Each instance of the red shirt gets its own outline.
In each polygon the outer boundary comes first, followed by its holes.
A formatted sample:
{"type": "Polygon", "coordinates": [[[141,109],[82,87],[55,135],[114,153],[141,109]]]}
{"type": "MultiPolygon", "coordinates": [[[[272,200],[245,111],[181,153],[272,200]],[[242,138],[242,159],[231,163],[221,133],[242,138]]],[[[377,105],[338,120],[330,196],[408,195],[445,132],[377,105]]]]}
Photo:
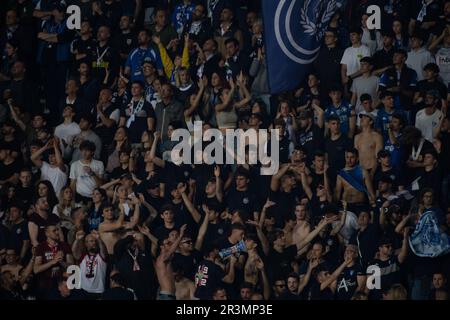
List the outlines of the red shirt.
{"type": "MultiPolygon", "coordinates": [[[[42,257],[42,264],[45,264],[52,260],[58,251],[62,251],[64,255],[64,262],[66,259],[67,254],[72,254],[71,249],[68,244],[64,242],[60,242],[54,247],[50,246],[48,242],[44,241],[45,242],[40,243],[36,249],[36,257],[42,257]]],[[[49,289],[53,287],[56,283],[57,279],[66,271],[60,266],[62,265],[57,264],[42,272],[37,275],[39,284],[40,287],[49,289]]]]}

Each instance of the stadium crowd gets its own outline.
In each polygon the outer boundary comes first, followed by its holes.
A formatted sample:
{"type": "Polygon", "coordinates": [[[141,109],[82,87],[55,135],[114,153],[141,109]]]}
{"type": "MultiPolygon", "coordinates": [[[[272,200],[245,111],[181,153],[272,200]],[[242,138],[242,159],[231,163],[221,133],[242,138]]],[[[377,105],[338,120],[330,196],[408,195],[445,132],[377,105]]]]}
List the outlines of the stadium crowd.
{"type": "Polygon", "coordinates": [[[267,70],[267,62],[260,0],[3,0],[1,5],[0,60],[0,299],[113,300],[235,299],[248,300],[448,300],[450,268],[450,117],[447,111],[450,97],[450,0],[346,0],[330,21],[321,49],[304,82],[292,92],[270,94],[267,70]],[[171,161],[172,133],[179,127],[194,131],[194,121],[203,121],[203,129],[279,129],[279,150],[267,150],[279,154],[280,168],[273,176],[259,175],[261,164],[177,165],[171,161]],[[382,30],[368,30],[366,8],[372,4],[381,6],[382,30]],[[74,4],[81,8],[81,30],[67,28],[67,6],[74,4]],[[81,288],[69,289],[67,267],[80,266],[81,288]],[[372,288],[365,282],[378,266],[380,286],[372,288]]]}

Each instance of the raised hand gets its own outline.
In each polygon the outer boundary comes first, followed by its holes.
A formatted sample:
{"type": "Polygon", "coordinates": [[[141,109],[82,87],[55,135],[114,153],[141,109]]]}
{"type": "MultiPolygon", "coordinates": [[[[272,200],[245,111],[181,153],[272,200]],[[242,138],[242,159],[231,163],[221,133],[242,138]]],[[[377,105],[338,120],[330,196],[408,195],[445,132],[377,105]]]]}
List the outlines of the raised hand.
{"type": "Polygon", "coordinates": [[[217,178],[221,177],[220,176],[220,172],[221,174],[220,168],[219,166],[215,166],[214,169],[214,176],[217,178]]]}
{"type": "Polygon", "coordinates": [[[267,200],[263,207],[265,209],[269,208],[275,205],[276,205],[276,203],[272,201],[268,200],[267,200]]]}
{"type": "Polygon", "coordinates": [[[145,235],[149,235],[150,234],[150,230],[149,229],[146,225],[140,226],[138,224],[138,228],[140,232],[141,233],[145,235]]]}
{"type": "Polygon", "coordinates": [[[85,236],[85,232],[82,230],[78,231],[76,233],[76,240],[82,240],[85,236]]]}
{"type": "Polygon", "coordinates": [[[264,268],[264,264],[260,257],[258,257],[255,262],[255,265],[258,270],[263,270],[264,268]]]}
{"type": "Polygon", "coordinates": [[[180,182],[177,186],[177,189],[181,194],[185,192],[187,188],[185,183],[180,182]]]}

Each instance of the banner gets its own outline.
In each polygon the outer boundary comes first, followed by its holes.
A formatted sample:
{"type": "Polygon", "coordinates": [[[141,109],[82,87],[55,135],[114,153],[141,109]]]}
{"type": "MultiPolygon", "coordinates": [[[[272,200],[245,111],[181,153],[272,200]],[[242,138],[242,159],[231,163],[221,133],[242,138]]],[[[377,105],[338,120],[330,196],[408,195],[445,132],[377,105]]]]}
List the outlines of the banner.
{"type": "Polygon", "coordinates": [[[332,17],[339,7],[340,9],[342,0],[282,0],[278,1],[272,0],[262,0],[263,17],[265,33],[265,48],[269,82],[271,93],[275,94],[294,89],[301,83],[307,74],[311,64],[318,55],[324,34],[332,17]]]}

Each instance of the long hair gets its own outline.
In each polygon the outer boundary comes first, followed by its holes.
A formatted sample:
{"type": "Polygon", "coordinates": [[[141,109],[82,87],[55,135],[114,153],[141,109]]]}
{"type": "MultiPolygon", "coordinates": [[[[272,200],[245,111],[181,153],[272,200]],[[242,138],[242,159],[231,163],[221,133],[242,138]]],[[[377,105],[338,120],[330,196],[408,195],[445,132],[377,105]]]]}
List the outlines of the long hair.
{"type": "Polygon", "coordinates": [[[62,212],[68,207],[72,209],[73,208],[75,207],[75,198],[73,192],[70,187],[71,186],[67,186],[63,188],[62,188],[59,194],[59,201],[56,207],[58,213],[60,217],[65,214],[62,212]],[[72,192],[72,199],[69,205],[67,206],[64,205],[64,192],[68,189],[70,189],[72,192]]]}
{"type": "Polygon", "coordinates": [[[38,199],[39,197],[39,190],[38,192],[39,186],[40,184],[44,184],[47,188],[48,190],[47,197],[47,201],[51,210],[59,203],[57,202],[59,202],[57,197],[53,186],[50,181],[46,180],[41,180],[36,184],[35,193],[35,199],[38,199]]]}

